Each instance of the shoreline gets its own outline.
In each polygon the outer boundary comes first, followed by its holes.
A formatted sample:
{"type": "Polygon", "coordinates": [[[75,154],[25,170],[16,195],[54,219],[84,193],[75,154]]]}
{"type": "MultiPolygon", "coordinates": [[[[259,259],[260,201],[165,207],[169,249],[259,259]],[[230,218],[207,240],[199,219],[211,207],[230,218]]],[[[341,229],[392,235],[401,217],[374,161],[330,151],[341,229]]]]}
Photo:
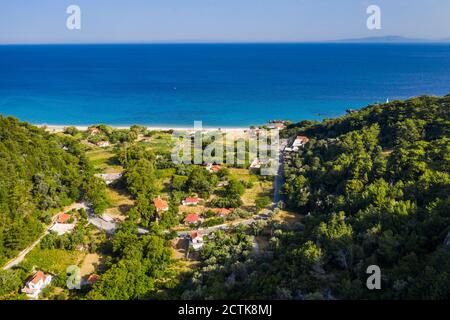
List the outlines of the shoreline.
{"type": "MultiPolygon", "coordinates": [[[[66,127],[74,127],[81,131],[85,131],[92,126],[82,125],[58,125],[36,124],[33,123],[31,124],[40,128],[45,128],[46,131],[54,133],[63,132],[66,127]]],[[[149,131],[167,131],[171,130],[176,131],[194,131],[194,127],[187,127],[165,126],[143,126],[149,131]]],[[[217,131],[217,130],[233,132],[239,132],[243,131],[250,130],[250,127],[202,127],[202,131],[217,131]]],[[[129,130],[132,125],[107,125],[114,129],[123,130],[129,130]]]]}

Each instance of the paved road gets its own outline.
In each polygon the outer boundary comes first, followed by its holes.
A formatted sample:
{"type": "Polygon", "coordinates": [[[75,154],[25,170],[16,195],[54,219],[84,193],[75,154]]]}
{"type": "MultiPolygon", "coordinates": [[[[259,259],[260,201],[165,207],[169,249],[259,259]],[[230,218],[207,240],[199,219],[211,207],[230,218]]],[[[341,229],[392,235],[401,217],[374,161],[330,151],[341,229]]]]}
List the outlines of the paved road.
{"type": "Polygon", "coordinates": [[[278,203],[281,199],[280,190],[284,182],[284,178],[283,169],[284,160],[283,151],[287,144],[287,139],[280,139],[279,161],[279,165],[277,175],[275,176],[274,183],[274,189],[273,208],[275,208],[276,207],[278,203]]]}
{"type": "MultiPolygon", "coordinates": [[[[39,244],[42,239],[43,238],[48,234],[50,229],[54,224],[56,220],[57,217],[61,212],[57,213],[59,214],[55,214],[52,218],[52,222],[51,225],[47,227],[45,231],[38,239],[25,249],[24,250],[20,252],[18,256],[7,263],[3,268],[3,270],[6,270],[11,268],[17,265],[23,261],[27,254],[39,244]]],[[[62,212],[69,212],[70,211],[74,209],[79,209],[84,207],[86,206],[82,203],[75,203],[70,206],[65,208],[62,212]]]]}
{"type": "MultiPolygon", "coordinates": [[[[108,221],[104,219],[100,216],[95,215],[93,212],[92,208],[88,207],[87,209],[88,217],[88,222],[93,225],[97,228],[105,231],[106,233],[110,234],[114,234],[116,230],[118,227],[119,223],[114,221],[108,221]]],[[[146,234],[150,232],[146,229],[141,227],[138,227],[138,234],[142,235],[146,234]]]]}
{"type": "Polygon", "coordinates": [[[226,230],[232,227],[234,227],[240,225],[250,225],[255,222],[259,220],[267,220],[269,217],[269,215],[265,213],[262,213],[254,217],[246,220],[242,220],[230,223],[231,224],[223,224],[210,227],[206,228],[200,228],[195,230],[181,231],[177,232],[178,236],[183,237],[184,237],[195,231],[197,231],[203,234],[207,234],[220,230],[226,230]]]}

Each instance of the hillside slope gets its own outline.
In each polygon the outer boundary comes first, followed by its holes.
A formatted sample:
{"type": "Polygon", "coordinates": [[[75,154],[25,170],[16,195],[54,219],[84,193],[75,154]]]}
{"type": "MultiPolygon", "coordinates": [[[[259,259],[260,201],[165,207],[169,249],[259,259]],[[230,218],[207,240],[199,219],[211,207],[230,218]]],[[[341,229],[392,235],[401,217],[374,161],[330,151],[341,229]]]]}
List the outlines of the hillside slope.
{"type": "Polygon", "coordinates": [[[42,222],[48,222],[50,215],[49,210],[67,205],[80,198],[85,177],[87,165],[76,142],[66,138],[48,134],[43,130],[9,117],[0,117],[0,264],[2,264],[9,258],[35,240],[43,229],[42,222]]]}

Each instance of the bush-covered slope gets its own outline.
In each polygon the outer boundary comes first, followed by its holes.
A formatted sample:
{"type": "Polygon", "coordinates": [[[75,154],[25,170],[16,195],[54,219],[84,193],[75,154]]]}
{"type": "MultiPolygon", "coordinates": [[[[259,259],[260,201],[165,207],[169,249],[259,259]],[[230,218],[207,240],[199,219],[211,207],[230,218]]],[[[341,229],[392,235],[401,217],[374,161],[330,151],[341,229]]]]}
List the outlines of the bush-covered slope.
{"type": "Polygon", "coordinates": [[[71,203],[81,197],[87,181],[92,181],[85,158],[77,142],[68,137],[47,134],[44,130],[9,117],[0,117],[0,260],[1,264],[35,239],[43,230],[42,222],[49,222],[51,208],[58,208],[71,203]]]}
{"type": "Polygon", "coordinates": [[[334,293],[344,297],[364,297],[379,296],[389,298],[449,298],[450,270],[450,247],[443,245],[450,228],[450,95],[442,98],[424,97],[372,106],[338,119],[306,127],[302,124],[295,125],[287,130],[291,133],[302,133],[312,138],[307,147],[285,167],[286,182],[284,190],[288,205],[301,213],[312,215],[305,220],[305,229],[294,236],[294,242],[306,243],[312,241],[316,249],[322,251],[318,262],[331,278],[334,293]],[[365,290],[366,267],[372,264],[379,265],[383,273],[383,290],[375,293],[365,290]]]}

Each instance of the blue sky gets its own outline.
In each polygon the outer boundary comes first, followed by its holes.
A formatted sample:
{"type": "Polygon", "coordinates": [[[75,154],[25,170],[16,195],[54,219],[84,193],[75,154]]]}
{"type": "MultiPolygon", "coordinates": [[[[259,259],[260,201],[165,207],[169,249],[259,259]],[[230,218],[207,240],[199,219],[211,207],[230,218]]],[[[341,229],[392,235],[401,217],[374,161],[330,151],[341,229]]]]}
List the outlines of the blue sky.
{"type": "Polygon", "coordinates": [[[0,0],[0,44],[17,43],[94,43],[139,42],[267,42],[316,41],[373,36],[398,35],[409,37],[438,39],[450,37],[450,1],[446,0],[291,0],[69,0],[0,0]],[[366,28],[366,7],[371,4],[379,5],[382,11],[382,29],[371,31],[366,28]],[[82,30],[67,30],[66,25],[66,8],[72,4],[79,5],[82,11],[82,30]]]}

